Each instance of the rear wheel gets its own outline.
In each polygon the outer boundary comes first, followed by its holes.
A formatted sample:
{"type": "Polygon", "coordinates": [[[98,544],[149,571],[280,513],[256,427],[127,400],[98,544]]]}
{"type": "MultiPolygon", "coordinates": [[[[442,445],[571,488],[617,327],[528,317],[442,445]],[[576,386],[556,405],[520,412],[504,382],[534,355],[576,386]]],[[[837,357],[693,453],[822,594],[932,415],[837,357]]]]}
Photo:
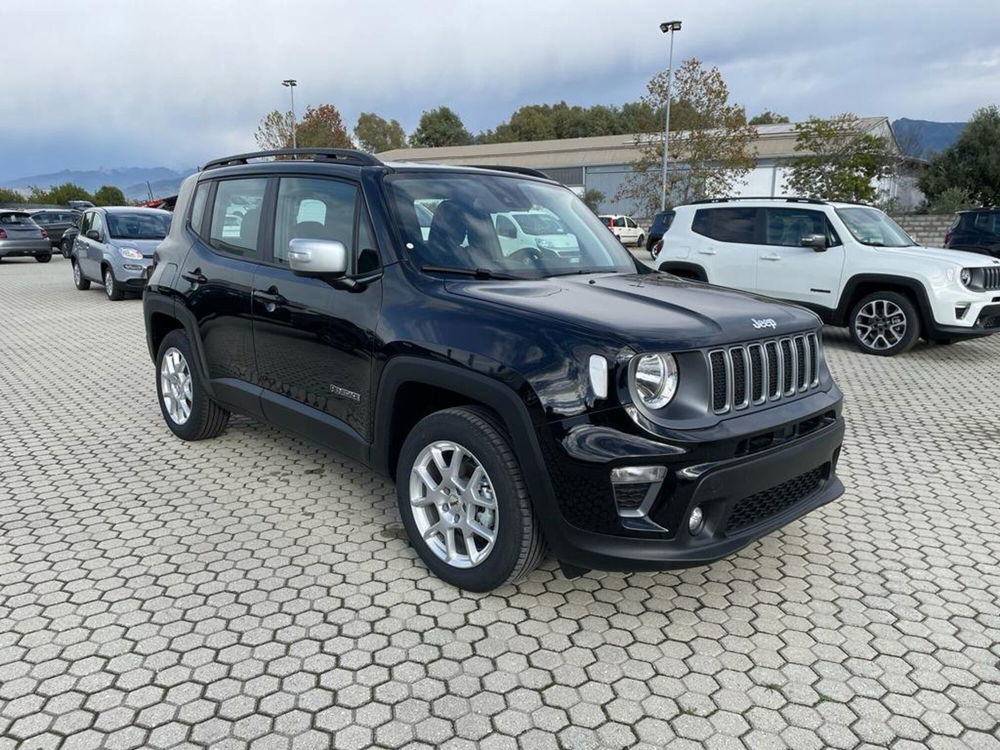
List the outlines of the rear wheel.
{"type": "Polygon", "coordinates": [[[112,270],[110,266],[104,268],[104,286],[106,295],[109,300],[116,301],[122,300],[125,295],[123,285],[116,281],[112,270]]]}
{"type": "Polygon", "coordinates": [[[194,365],[195,360],[186,335],[180,330],[172,330],[164,338],[157,353],[157,389],[161,411],[168,426],[174,434],[185,440],[194,441],[215,437],[223,431],[228,423],[230,413],[211,400],[194,365]]]}
{"type": "Polygon", "coordinates": [[[91,282],[83,276],[83,275],[78,262],[74,259],[71,261],[74,284],[78,290],[85,291],[90,288],[91,282]]]}
{"type": "Polygon", "coordinates": [[[858,301],[853,308],[850,315],[850,332],[855,343],[862,352],[882,356],[892,356],[906,352],[915,344],[920,334],[920,321],[916,308],[910,300],[900,293],[887,291],[872,293],[858,301]]]}
{"type": "Polygon", "coordinates": [[[522,578],[537,566],[544,554],[544,544],[519,465],[504,430],[493,413],[475,406],[442,410],[421,420],[406,437],[397,466],[397,497],[402,520],[412,545],[426,565],[440,578],[453,586],[472,591],[485,592],[522,578]]]}
{"type": "Polygon", "coordinates": [[[41,255],[35,256],[36,262],[41,263],[47,263],[51,260],[52,256],[50,253],[45,255],[41,255]]]}
{"type": "Polygon", "coordinates": [[[636,243],[636,247],[641,247],[644,245],[645,241],[645,236],[641,233],[638,238],[636,243]]]}

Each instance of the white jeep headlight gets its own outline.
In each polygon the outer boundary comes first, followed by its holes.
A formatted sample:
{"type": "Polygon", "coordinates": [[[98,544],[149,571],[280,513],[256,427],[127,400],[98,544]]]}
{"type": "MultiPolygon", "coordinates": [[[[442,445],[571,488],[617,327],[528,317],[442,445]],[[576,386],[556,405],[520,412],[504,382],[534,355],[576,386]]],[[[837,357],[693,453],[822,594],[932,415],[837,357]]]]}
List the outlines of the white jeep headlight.
{"type": "Polygon", "coordinates": [[[635,394],[644,406],[650,409],[660,409],[667,405],[672,399],[676,393],[678,384],[678,370],[675,358],[670,353],[641,355],[636,359],[633,374],[633,382],[635,394]]]}
{"type": "Polygon", "coordinates": [[[137,250],[133,248],[119,248],[119,252],[124,258],[128,259],[137,260],[141,260],[143,257],[142,253],[137,250]]]}

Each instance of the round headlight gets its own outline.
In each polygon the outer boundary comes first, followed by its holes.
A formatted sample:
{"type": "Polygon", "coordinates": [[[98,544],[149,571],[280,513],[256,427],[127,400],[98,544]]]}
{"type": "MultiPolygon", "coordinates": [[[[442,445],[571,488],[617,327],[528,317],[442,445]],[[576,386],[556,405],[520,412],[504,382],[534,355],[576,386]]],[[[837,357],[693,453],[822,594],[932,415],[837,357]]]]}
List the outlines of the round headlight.
{"type": "Polygon", "coordinates": [[[644,406],[651,409],[658,409],[667,405],[675,395],[678,383],[678,371],[675,359],[671,354],[651,354],[640,356],[636,363],[634,377],[635,390],[638,397],[644,406]]]}
{"type": "Polygon", "coordinates": [[[972,273],[971,269],[963,268],[960,272],[960,280],[963,285],[967,287],[970,287],[972,283],[972,273]]]}

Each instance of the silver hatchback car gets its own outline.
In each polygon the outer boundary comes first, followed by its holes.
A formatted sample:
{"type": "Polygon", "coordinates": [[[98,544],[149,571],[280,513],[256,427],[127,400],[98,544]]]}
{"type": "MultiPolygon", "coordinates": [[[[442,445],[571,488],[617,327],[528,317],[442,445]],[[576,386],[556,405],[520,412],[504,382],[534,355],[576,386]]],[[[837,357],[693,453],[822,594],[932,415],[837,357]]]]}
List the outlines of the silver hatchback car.
{"type": "Polygon", "coordinates": [[[2,210],[0,214],[0,259],[8,257],[34,257],[36,261],[43,263],[48,262],[52,256],[52,250],[50,240],[46,231],[33,221],[30,214],[24,211],[14,210],[2,210]]]}
{"type": "Polygon", "coordinates": [[[172,214],[164,210],[135,207],[103,207],[87,209],[82,219],[79,233],[75,238],[70,256],[74,282],[78,290],[88,290],[92,281],[103,284],[107,297],[111,300],[121,300],[128,291],[141,292],[146,282],[145,271],[152,263],[154,250],[168,233],[172,214]]]}

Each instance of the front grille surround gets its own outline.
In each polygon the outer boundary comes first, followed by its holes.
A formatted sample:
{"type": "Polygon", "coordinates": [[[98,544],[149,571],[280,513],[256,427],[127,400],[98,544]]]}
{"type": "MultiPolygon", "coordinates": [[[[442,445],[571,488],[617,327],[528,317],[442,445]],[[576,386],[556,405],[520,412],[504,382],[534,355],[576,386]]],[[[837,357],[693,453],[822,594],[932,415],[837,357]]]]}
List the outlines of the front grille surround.
{"type": "Polygon", "coordinates": [[[995,291],[1000,290],[1000,266],[982,267],[983,277],[983,291],[995,291]]]}
{"type": "Polygon", "coordinates": [[[707,354],[711,409],[717,415],[742,411],[808,392],[819,385],[820,367],[820,346],[818,334],[812,332],[752,342],[710,350],[707,354]]]}

